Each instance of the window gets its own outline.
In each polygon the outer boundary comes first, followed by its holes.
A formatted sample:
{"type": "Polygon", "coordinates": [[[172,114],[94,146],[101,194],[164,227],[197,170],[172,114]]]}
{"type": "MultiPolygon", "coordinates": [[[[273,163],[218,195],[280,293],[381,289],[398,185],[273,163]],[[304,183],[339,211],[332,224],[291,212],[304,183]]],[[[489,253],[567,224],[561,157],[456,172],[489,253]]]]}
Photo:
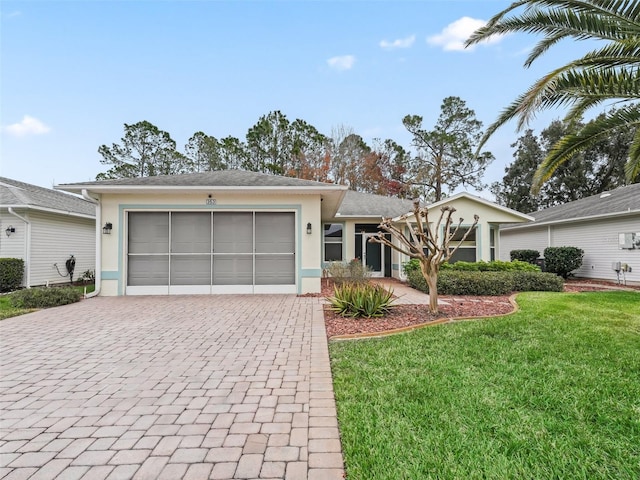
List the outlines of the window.
{"type": "Polygon", "coordinates": [[[324,234],[323,233],[324,244],[324,262],[343,261],[343,224],[323,224],[324,234]]]}
{"type": "MultiPolygon", "coordinates": [[[[476,253],[476,237],[477,229],[475,228],[467,237],[460,247],[449,260],[450,264],[459,261],[475,262],[477,260],[476,253]]],[[[469,227],[460,227],[457,233],[452,237],[449,246],[454,249],[469,229],[469,227]]],[[[450,232],[453,233],[456,227],[450,227],[450,232]]]]}

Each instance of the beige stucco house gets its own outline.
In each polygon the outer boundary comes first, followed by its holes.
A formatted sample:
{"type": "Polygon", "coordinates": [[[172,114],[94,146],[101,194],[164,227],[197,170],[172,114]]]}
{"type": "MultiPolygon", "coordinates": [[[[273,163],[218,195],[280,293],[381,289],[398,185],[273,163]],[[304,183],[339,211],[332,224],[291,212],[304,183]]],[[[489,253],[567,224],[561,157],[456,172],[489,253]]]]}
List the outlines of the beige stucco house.
{"type": "MultiPolygon", "coordinates": [[[[412,202],[398,199],[349,191],[345,186],[251,172],[227,170],[192,174],[112,180],[61,185],[56,188],[81,195],[96,202],[98,228],[103,230],[97,239],[97,289],[101,295],[253,293],[314,293],[320,291],[322,275],[328,263],[358,258],[370,266],[376,276],[400,277],[401,265],[406,260],[390,249],[366,241],[384,217],[397,217],[412,210],[412,202]]],[[[469,238],[461,257],[468,260],[488,260],[493,257],[498,241],[494,231],[500,223],[524,221],[531,218],[468,194],[460,194],[432,206],[436,208],[451,202],[463,217],[472,219],[475,212],[482,218],[476,234],[469,238]]]]}
{"type": "Polygon", "coordinates": [[[0,177],[0,258],[19,258],[24,261],[25,267],[22,286],[27,287],[69,282],[70,278],[64,264],[73,256],[75,262],[74,280],[78,278],[82,273],[95,268],[95,205],[72,195],[7,178],[0,177]]]}

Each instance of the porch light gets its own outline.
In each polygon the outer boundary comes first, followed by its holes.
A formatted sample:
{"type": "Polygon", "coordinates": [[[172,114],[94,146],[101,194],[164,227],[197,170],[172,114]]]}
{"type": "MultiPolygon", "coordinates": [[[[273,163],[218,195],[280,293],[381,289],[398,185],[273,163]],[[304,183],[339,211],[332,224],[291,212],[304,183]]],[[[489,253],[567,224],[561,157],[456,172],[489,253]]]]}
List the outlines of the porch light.
{"type": "Polygon", "coordinates": [[[307,234],[311,234],[312,232],[312,225],[310,222],[308,223],[307,224],[306,230],[307,234]]]}
{"type": "Polygon", "coordinates": [[[10,225],[6,228],[5,232],[8,237],[13,233],[15,233],[15,227],[14,227],[10,225]]]}
{"type": "Polygon", "coordinates": [[[108,222],[104,224],[103,230],[103,234],[111,234],[112,228],[112,223],[108,222]]]}

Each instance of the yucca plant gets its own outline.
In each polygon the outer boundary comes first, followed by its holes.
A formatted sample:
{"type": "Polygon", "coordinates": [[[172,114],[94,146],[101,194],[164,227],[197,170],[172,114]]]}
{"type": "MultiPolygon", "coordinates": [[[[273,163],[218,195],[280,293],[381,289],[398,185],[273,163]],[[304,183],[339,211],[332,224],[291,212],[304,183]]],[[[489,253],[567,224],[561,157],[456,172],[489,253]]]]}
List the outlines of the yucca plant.
{"type": "Polygon", "coordinates": [[[332,310],[342,316],[371,318],[374,317],[381,317],[388,313],[393,306],[393,290],[388,290],[379,285],[368,283],[342,283],[344,284],[335,285],[333,297],[328,298],[332,310]]]}

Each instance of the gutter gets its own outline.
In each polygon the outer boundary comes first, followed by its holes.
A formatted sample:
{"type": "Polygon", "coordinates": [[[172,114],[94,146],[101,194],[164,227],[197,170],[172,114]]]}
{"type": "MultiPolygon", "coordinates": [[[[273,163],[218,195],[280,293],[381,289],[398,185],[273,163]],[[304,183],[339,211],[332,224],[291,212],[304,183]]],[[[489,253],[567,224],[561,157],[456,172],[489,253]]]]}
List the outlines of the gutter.
{"type": "Polygon", "coordinates": [[[25,283],[27,288],[31,288],[31,267],[30,263],[31,253],[31,225],[30,221],[18,214],[13,210],[13,207],[9,206],[7,211],[12,215],[16,217],[25,223],[26,227],[25,255],[26,273],[26,279],[25,283]]]}
{"type": "Polygon", "coordinates": [[[95,223],[96,233],[96,243],[95,250],[96,248],[95,263],[95,286],[94,291],[86,295],[86,298],[91,298],[98,295],[101,289],[101,271],[102,267],[101,262],[101,232],[102,234],[101,225],[101,205],[100,201],[90,196],[85,188],[81,190],[82,197],[87,201],[95,205],[96,205],[95,223]]]}

